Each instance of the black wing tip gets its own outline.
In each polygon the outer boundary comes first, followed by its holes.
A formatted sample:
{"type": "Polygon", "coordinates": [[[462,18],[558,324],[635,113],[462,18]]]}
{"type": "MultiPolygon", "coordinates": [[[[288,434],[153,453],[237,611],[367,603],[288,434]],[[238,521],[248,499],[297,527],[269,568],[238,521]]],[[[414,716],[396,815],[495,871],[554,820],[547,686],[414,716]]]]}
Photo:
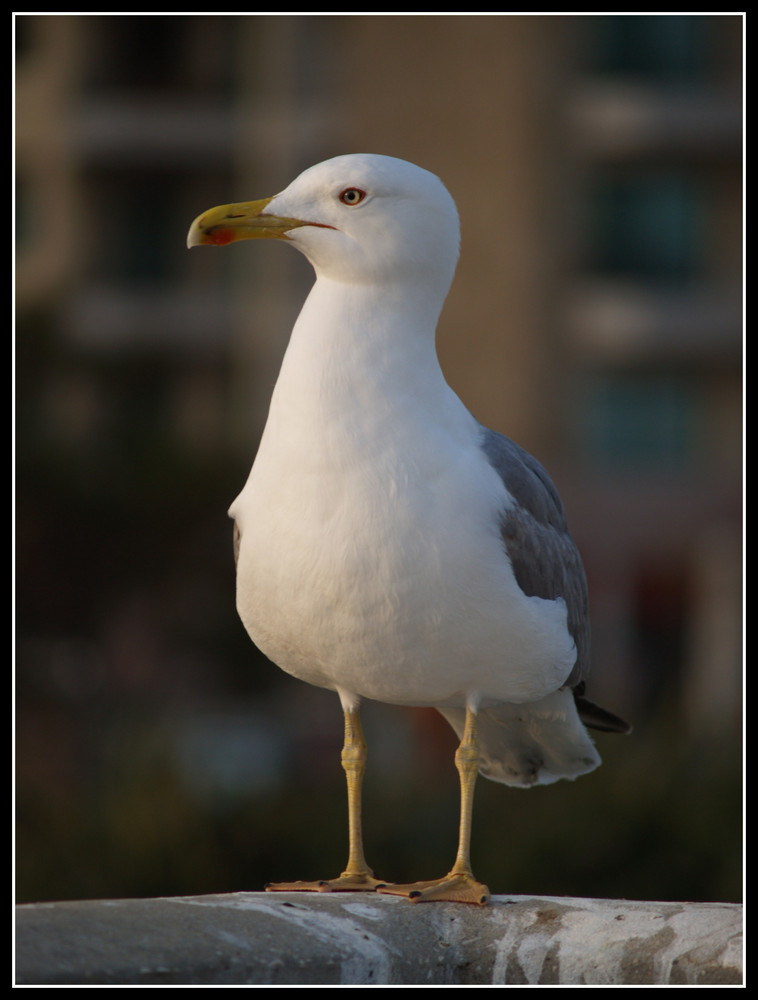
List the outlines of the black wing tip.
{"type": "Polygon", "coordinates": [[[582,722],[588,727],[599,731],[610,732],[626,735],[632,734],[633,729],[632,725],[616,715],[575,694],[575,702],[582,722]]]}

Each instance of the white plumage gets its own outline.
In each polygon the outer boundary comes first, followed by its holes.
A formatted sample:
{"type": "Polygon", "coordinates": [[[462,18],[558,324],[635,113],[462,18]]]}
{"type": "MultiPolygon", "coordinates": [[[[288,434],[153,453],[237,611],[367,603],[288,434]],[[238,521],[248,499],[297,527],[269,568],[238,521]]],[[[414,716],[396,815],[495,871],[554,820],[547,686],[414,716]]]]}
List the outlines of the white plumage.
{"type": "MultiPolygon", "coordinates": [[[[278,666],[300,679],[338,692],[346,715],[346,755],[360,758],[355,780],[359,788],[365,752],[358,720],[359,699],[438,707],[462,737],[459,766],[466,799],[477,767],[493,779],[523,786],[583,774],[601,762],[580,718],[572,689],[583,684],[588,664],[586,589],[580,560],[567,531],[559,497],[542,466],[511,442],[480,426],[445,382],[434,349],[436,323],[457,263],[460,225],[453,200],[437,177],[409,163],[378,155],[350,155],[311,167],[274,199],[214,209],[195,220],[188,239],[190,245],[264,236],[287,239],[311,261],[317,278],[295,325],[273,395],[267,425],[248,481],[230,509],[238,539],[237,608],[252,639],[278,666]]],[[[471,902],[483,902],[487,889],[473,881],[462,842],[466,873],[454,869],[446,879],[395,889],[416,898],[464,898],[459,882],[465,874],[471,902]]],[[[349,865],[341,881],[284,885],[288,888],[373,888],[354,884],[349,865]]],[[[622,728],[624,723],[578,700],[603,728],[622,728]]],[[[351,811],[360,810],[351,789],[351,811]]]]}

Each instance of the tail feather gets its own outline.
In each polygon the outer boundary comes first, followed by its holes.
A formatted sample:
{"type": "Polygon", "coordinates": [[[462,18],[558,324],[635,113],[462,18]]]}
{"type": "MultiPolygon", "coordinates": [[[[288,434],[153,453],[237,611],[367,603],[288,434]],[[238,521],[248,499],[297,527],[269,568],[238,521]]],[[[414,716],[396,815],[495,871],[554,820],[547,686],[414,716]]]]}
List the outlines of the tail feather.
{"type": "MultiPolygon", "coordinates": [[[[489,779],[518,787],[530,787],[536,784],[550,784],[563,778],[572,779],[594,770],[602,762],[582,722],[571,690],[566,687],[537,702],[516,705],[505,703],[482,709],[478,714],[478,727],[480,747],[480,773],[489,779]]],[[[439,709],[457,733],[462,738],[465,717],[464,709],[439,709]]]]}

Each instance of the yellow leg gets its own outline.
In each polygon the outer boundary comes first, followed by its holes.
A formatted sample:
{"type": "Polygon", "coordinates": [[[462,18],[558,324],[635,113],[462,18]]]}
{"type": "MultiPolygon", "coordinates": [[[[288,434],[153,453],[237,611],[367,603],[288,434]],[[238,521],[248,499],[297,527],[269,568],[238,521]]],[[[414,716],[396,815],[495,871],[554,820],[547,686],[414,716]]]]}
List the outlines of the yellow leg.
{"type": "Polygon", "coordinates": [[[463,737],[455,755],[455,762],[460,778],[460,816],[458,849],[453,867],[447,875],[440,879],[401,885],[385,885],[378,888],[380,892],[405,896],[414,902],[442,900],[462,902],[483,905],[489,901],[490,895],[487,886],[476,881],[473,875],[470,862],[470,846],[474,789],[479,765],[479,748],[476,712],[467,706],[463,737]]]}
{"type": "Polygon", "coordinates": [[[380,885],[387,884],[375,878],[364,857],[362,833],[361,791],[366,759],[366,744],[361,724],[359,711],[357,707],[345,710],[345,735],[341,761],[346,774],[348,799],[349,855],[346,868],[338,878],[313,882],[270,883],[266,887],[266,891],[319,891],[323,892],[346,891],[373,891],[380,885]]]}

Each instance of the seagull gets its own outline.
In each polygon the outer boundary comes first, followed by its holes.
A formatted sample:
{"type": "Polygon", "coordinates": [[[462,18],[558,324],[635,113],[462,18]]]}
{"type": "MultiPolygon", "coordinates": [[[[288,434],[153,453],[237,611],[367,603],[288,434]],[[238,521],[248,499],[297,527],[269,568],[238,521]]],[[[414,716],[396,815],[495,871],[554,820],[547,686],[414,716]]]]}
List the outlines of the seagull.
{"type": "Polygon", "coordinates": [[[342,155],[307,169],[277,196],[217,207],[198,216],[189,230],[188,247],[262,238],[284,240],[306,255],[317,277],[295,324],[272,396],[268,418],[249,478],[228,512],[234,522],[237,610],[253,642],[281,669],[306,682],[337,692],[344,714],[343,767],[346,773],[349,817],[349,857],[338,878],[269,884],[269,891],[377,891],[401,895],[414,902],[445,900],[485,905],[490,890],[473,876],[469,854],[476,773],[511,786],[528,787],[589,773],[601,762],[585,726],[627,733],[627,723],[583,698],[589,663],[589,622],[585,576],[556,488],[540,463],[511,440],[481,425],[446,383],[435,351],[436,324],[455,272],[459,251],[459,218],[454,201],[437,176],[404,160],[376,154],[342,155]],[[398,885],[378,879],[364,858],[360,792],[367,757],[359,710],[362,698],[406,706],[433,706],[449,721],[460,741],[454,757],[460,780],[459,844],[453,867],[443,878],[398,885]]]}

